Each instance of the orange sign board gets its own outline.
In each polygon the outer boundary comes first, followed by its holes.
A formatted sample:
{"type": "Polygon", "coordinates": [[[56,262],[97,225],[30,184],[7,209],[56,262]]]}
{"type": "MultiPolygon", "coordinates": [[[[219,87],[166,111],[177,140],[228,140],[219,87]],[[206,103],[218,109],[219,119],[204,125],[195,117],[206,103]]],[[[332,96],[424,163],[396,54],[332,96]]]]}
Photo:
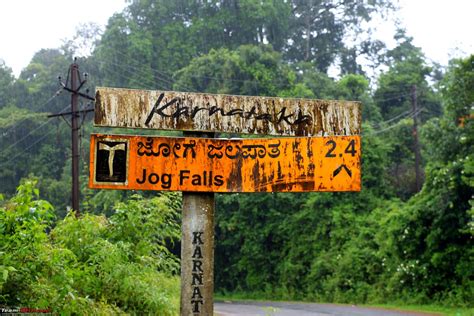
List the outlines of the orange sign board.
{"type": "Polygon", "coordinates": [[[344,136],[248,139],[219,139],[186,137],[180,138],[92,134],[91,138],[90,155],[90,176],[89,187],[99,189],[114,189],[213,192],[300,192],[323,191],[360,191],[361,185],[360,157],[361,151],[361,136],[344,136]]]}

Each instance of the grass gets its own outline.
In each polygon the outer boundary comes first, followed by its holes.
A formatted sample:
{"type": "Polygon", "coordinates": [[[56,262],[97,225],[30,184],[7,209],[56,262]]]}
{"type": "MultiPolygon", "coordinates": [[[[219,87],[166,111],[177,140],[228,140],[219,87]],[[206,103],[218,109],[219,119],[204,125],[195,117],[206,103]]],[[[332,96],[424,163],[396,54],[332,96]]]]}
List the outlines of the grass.
{"type": "Polygon", "coordinates": [[[411,305],[389,304],[381,304],[377,305],[362,305],[368,307],[373,307],[387,309],[391,310],[408,311],[420,312],[433,314],[447,316],[474,316],[474,308],[465,308],[447,307],[436,305],[411,305]]]}
{"type": "MultiPolygon", "coordinates": [[[[370,304],[356,305],[359,307],[404,311],[424,313],[432,315],[449,316],[474,316],[474,308],[458,307],[448,307],[437,305],[403,305],[399,303],[397,304],[370,304]]],[[[215,301],[269,301],[261,297],[255,294],[237,293],[227,294],[217,293],[214,296],[215,301]]],[[[332,304],[325,302],[316,302],[302,301],[301,302],[311,303],[332,304]]],[[[346,305],[347,304],[337,304],[338,305],[346,305]]],[[[280,301],[286,301],[285,299],[280,301]]]]}

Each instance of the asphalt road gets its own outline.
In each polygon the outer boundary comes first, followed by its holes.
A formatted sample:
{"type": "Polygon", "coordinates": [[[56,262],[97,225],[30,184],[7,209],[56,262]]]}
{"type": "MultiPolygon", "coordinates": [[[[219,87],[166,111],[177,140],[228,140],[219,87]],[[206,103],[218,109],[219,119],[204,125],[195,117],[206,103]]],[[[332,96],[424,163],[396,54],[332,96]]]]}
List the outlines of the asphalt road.
{"type": "Polygon", "coordinates": [[[224,302],[216,302],[214,306],[215,314],[219,316],[238,316],[242,315],[249,316],[418,316],[439,315],[434,314],[386,310],[375,308],[370,308],[347,305],[322,304],[310,303],[280,302],[234,302],[226,301],[224,302]]]}

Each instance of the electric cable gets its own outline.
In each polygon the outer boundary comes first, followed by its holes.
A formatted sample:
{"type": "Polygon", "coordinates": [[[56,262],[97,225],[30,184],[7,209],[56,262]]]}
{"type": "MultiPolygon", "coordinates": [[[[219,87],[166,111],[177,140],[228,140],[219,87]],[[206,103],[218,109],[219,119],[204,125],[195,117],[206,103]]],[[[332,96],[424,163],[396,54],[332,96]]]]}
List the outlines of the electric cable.
{"type": "MultiPolygon", "coordinates": [[[[130,74],[136,74],[137,72],[140,74],[144,74],[143,70],[141,70],[132,66],[128,65],[122,65],[109,61],[105,61],[107,62],[99,62],[99,64],[107,64],[107,63],[113,66],[118,67],[130,74]]],[[[144,85],[156,87],[157,86],[158,88],[163,87],[165,91],[166,90],[171,90],[172,84],[173,83],[167,82],[163,79],[159,78],[159,80],[164,81],[168,84],[170,88],[168,88],[162,83],[157,82],[153,82],[153,83],[148,80],[145,80],[141,82],[146,84],[144,85]]],[[[125,80],[129,80],[130,78],[125,76],[122,72],[119,72],[115,70],[111,70],[109,69],[108,71],[121,78],[125,80]]]]}
{"type": "Polygon", "coordinates": [[[34,146],[44,139],[56,130],[52,129],[50,129],[50,130],[32,143],[27,147],[19,152],[8,160],[4,162],[0,163],[0,165],[6,165],[17,158],[21,156],[20,155],[28,151],[34,146]]]}
{"type": "MultiPolygon", "coordinates": [[[[6,148],[1,151],[0,152],[4,152],[13,147],[19,143],[24,140],[30,135],[34,132],[38,130],[47,124],[53,119],[51,118],[48,119],[37,127],[30,131],[20,139],[15,142],[6,148]]],[[[64,108],[61,112],[65,110],[68,106],[64,108]]]]}
{"type": "MultiPolygon", "coordinates": [[[[374,135],[379,134],[392,129],[396,127],[402,123],[403,122],[401,119],[400,121],[396,123],[385,128],[378,130],[373,131],[375,132],[369,133],[368,132],[367,136],[371,136],[374,135]]],[[[417,111],[406,117],[406,118],[411,117],[413,117],[419,114],[424,108],[422,107],[420,107],[417,111]]]]}
{"type": "MultiPolygon", "coordinates": [[[[57,91],[45,102],[38,107],[38,109],[41,109],[48,104],[55,98],[60,95],[63,90],[62,88],[57,91]]],[[[19,124],[24,121],[28,119],[29,118],[24,118],[22,119],[21,119],[12,125],[4,132],[2,136],[6,136],[7,135],[19,124]]],[[[36,113],[40,113],[38,112],[33,112],[36,113]]]]}

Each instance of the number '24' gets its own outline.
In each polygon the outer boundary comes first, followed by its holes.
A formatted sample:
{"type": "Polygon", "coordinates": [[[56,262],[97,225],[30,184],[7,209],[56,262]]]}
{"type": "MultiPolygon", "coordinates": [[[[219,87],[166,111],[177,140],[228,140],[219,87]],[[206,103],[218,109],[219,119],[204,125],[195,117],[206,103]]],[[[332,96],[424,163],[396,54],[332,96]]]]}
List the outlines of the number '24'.
{"type": "MultiPolygon", "coordinates": [[[[336,143],[334,140],[330,140],[324,145],[330,146],[327,153],[326,153],[325,157],[332,158],[336,157],[336,153],[335,155],[333,152],[336,148],[336,143]]],[[[355,156],[355,155],[357,152],[355,148],[355,141],[353,138],[349,143],[347,147],[345,148],[344,153],[351,154],[351,156],[355,156]]]]}

